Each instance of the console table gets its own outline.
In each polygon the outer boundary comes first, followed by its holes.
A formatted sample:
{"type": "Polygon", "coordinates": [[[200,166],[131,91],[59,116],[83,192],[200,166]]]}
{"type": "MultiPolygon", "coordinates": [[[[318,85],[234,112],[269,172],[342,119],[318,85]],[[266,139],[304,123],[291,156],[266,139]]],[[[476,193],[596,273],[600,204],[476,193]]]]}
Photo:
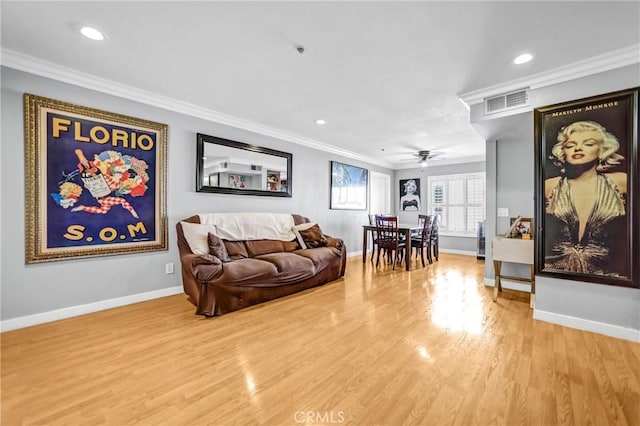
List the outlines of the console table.
{"type": "Polygon", "coordinates": [[[530,308],[535,307],[535,286],[534,263],[534,240],[529,240],[497,236],[493,238],[492,244],[493,266],[494,266],[495,280],[493,295],[493,301],[497,301],[498,292],[502,290],[501,279],[506,279],[531,283],[530,308]],[[530,278],[511,276],[501,274],[501,266],[502,262],[508,262],[526,264],[530,265],[530,278]]]}

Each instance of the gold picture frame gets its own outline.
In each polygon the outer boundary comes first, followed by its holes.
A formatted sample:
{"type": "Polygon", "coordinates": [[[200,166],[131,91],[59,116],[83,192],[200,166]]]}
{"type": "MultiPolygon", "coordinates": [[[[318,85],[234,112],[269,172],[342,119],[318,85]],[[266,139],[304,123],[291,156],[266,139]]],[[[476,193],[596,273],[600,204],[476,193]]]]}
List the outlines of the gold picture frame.
{"type": "Polygon", "coordinates": [[[25,262],[29,264],[78,258],[167,250],[166,163],[167,125],[155,122],[77,105],[31,94],[24,94],[25,151],[25,262]]]}

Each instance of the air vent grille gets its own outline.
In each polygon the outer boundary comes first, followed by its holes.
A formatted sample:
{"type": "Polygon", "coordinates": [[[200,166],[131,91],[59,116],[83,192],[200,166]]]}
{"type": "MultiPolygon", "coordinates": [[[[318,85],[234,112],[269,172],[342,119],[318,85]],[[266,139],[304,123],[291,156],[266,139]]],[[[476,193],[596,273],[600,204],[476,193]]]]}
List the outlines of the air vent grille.
{"type": "Polygon", "coordinates": [[[503,110],[506,108],[506,97],[504,96],[498,96],[500,97],[496,97],[488,99],[487,98],[486,104],[487,108],[486,108],[488,113],[503,110]]]}
{"type": "Polygon", "coordinates": [[[528,95],[526,90],[523,90],[506,95],[506,108],[509,108],[519,106],[526,105],[528,100],[528,95]]]}
{"type": "Polygon", "coordinates": [[[528,105],[528,90],[527,88],[485,99],[485,114],[490,114],[517,108],[528,105]]]}

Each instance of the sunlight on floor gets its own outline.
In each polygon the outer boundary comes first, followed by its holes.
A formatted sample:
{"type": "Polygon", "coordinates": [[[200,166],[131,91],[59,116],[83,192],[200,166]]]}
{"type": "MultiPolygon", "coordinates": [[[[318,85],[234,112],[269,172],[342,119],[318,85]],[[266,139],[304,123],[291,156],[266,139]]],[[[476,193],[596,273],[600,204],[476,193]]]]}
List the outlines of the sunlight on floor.
{"type": "Polygon", "coordinates": [[[252,369],[248,360],[244,353],[237,351],[236,354],[238,361],[239,366],[244,376],[244,380],[246,385],[247,393],[249,400],[253,406],[260,407],[262,406],[262,402],[260,398],[255,379],[254,380],[254,375],[251,371],[252,369]]]}
{"type": "Polygon", "coordinates": [[[450,271],[443,275],[436,275],[433,285],[435,289],[431,310],[433,324],[451,331],[463,331],[475,335],[481,334],[484,314],[482,298],[477,289],[476,279],[470,277],[466,277],[455,271],[450,271]]]}

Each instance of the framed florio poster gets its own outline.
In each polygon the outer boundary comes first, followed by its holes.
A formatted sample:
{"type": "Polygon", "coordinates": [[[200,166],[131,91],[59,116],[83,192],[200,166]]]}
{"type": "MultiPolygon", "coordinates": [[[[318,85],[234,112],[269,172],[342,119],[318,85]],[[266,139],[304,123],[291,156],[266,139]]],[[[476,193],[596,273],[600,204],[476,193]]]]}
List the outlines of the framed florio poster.
{"type": "Polygon", "coordinates": [[[25,129],[26,215],[25,260],[27,264],[84,257],[167,250],[166,183],[166,159],[167,125],[72,104],[29,94],[24,94],[25,129]]]}

